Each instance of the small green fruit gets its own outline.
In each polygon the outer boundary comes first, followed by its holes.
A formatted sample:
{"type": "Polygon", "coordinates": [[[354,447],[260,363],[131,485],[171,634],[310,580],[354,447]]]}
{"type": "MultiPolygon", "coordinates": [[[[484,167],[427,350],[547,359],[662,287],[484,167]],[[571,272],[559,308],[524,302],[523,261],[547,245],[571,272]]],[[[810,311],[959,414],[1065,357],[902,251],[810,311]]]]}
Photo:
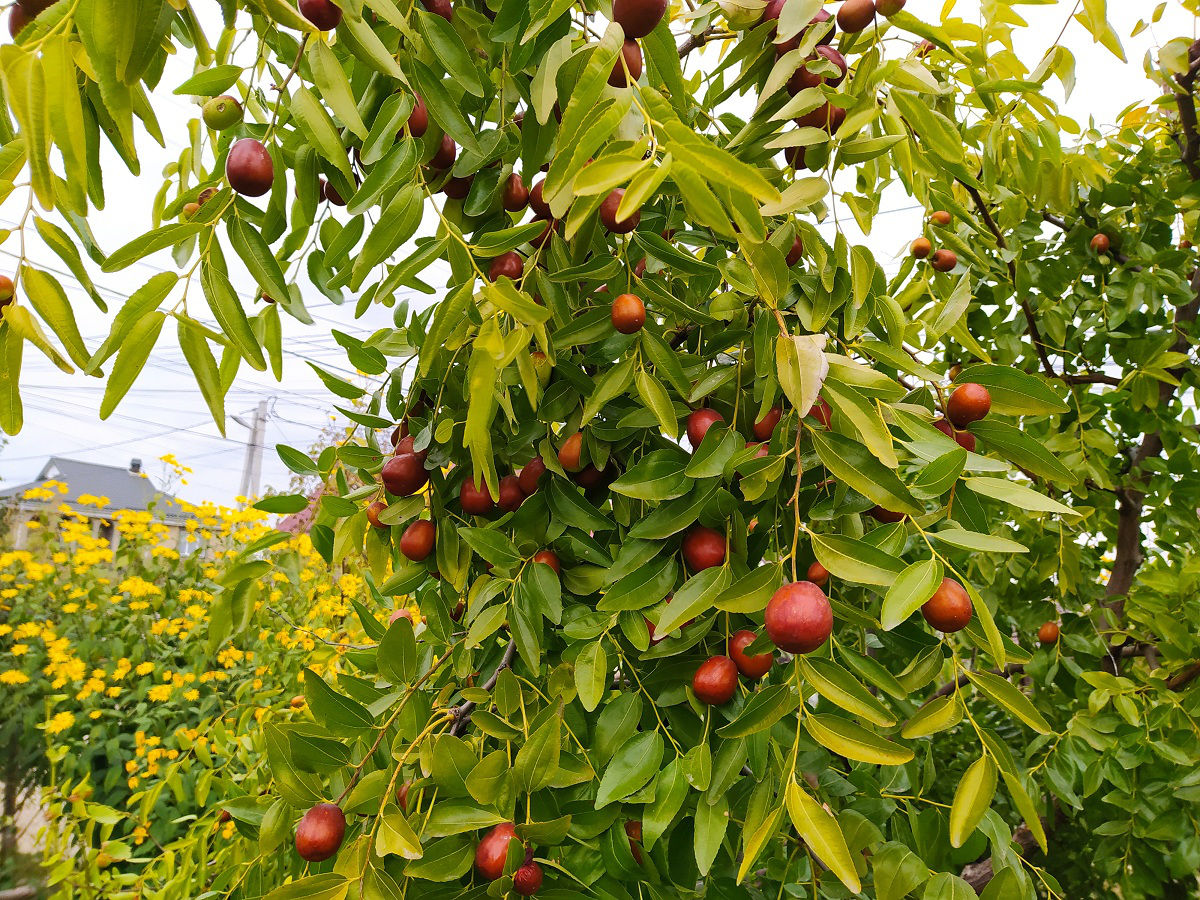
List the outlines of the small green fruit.
{"type": "Polygon", "coordinates": [[[211,98],[204,104],[202,115],[206,126],[217,131],[223,131],[241,123],[243,119],[243,108],[237,99],[228,95],[211,98]]]}

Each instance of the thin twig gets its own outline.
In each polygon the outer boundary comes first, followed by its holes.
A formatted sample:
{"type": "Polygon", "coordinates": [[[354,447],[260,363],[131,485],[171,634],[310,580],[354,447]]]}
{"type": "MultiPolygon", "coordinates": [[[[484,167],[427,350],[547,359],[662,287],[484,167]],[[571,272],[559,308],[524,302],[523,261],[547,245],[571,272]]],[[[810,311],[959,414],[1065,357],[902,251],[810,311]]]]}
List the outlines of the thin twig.
{"type": "MultiPolygon", "coordinates": [[[[454,721],[449,733],[456,736],[461,735],[469,722],[471,714],[476,707],[476,703],[472,701],[467,701],[453,709],[454,721]]],[[[489,691],[494,688],[502,671],[510,667],[516,652],[516,641],[511,639],[497,667],[490,677],[482,686],[483,690],[489,691]]]]}

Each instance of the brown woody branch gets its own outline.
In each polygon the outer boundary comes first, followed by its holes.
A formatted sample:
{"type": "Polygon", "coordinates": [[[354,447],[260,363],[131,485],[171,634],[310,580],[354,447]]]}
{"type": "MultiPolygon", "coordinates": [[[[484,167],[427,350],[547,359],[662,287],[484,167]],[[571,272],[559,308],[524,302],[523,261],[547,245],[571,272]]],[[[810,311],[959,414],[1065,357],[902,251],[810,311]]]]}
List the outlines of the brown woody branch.
{"type": "Polygon", "coordinates": [[[710,27],[697,34],[692,34],[678,47],[678,55],[681,60],[687,57],[690,53],[716,38],[720,31],[715,27],[710,27]]]}
{"type": "Polygon", "coordinates": [[[1184,137],[1181,149],[1181,159],[1193,180],[1200,180],[1200,130],[1197,123],[1197,112],[1194,97],[1197,68],[1200,64],[1200,40],[1189,47],[1189,67],[1187,71],[1174,77],[1181,90],[1174,92],[1184,137]]]}
{"type": "MultiPolygon", "coordinates": [[[[476,707],[476,703],[472,701],[466,701],[453,710],[454,720],[449,733],[453,735],[460,735],[464,732],[472,714],[476,707]]],[[[497,667],[489,678],[481,687],[488,692],[494,688],[502,672],[511,666],[516,650],[515,640],[510,640],[497,667]]]]}

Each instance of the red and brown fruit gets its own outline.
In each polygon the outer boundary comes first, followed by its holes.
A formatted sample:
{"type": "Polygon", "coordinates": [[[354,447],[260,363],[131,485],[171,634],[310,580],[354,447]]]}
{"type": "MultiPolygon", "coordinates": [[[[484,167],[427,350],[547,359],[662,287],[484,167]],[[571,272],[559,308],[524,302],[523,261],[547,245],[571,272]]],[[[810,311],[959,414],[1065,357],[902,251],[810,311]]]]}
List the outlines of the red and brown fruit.
{"type": "Polygon", "coordinates": [[[806,575],[807,580],[822,588],[828,583],[830,575],[829,571],[819,561],[815,561],[808,567],[806,575]]]}
{"type": "Polygon", "coordinates": [[[628,335],[633,334],[641,330],[646,320],[646,310],[643,302],[638,296],[626,293],[618,296],[613,302],[611,309],[611,319],[613,326],[618,332],[628,335]]]}
{"type": "Polygon", "coordinates": [[[959,582],[945,577],[942,582],[931,597],[921,608],[922,615],[929,624],[936,629],[945,633],[952,633],[962,630],[971,620],[973,608],[971,600],[965,588],[959,582]]]}
{"type": "Polygon", "coordinates": [[[474,864],[476,871],[481,878],[487,881],[495,881],[502,876],[511,841],[516,839],[514,823],[504,822],[491,828],[480,841],[476,848],[474,864]]]}
{"type": "Polygon", "coordinates": [[[940,248],[934,251],[930,260],[930,264],[937,272],[947,273],[953,270],[957,265],[957,255],[952,251],[944,248],[940,248]]]}
{"type": "Polygon", "coordinates": [[[522,491],[526,496],[532,495],[539,487],[547,470],[545,463],[540,456],[535,456],[521,471],[519,477],[519,484],[522,491]]]}
{"type": "Polygon", "coordinates": [[[366,518],[371,526],[381,529],[389,527],[380,521],[379,516],[388,506],[385,502],[376,500],[367,506],[366,513],[366,518]]]}
{"type": "Polygon", "coordinates": [[[510,174],[505,183],[502,198],[502,205],[507,212],[518,212],[522,210],[528,205],[530,193],[526,187],[520,175],[514,172],[510,174]]]}
{"type": "Polygon", "coordinates": [[[752,426],[753,435],[759,441],[768,441],[773,434],[782,416],[782,408],[777,405],[773,405],[765,415],[752,426]]]}
{"type": "Polygon", "coordinates": [[[650,34],[664,17],[668,5],[667,0],[614,0],[612,7],[612,20],[621,25],[625,38],[630,39],[642,38],[650,34]]]}
{"type": "Polygon", "coordinates": [[[557,575],[561,575],[561,563],[556,553],[551,550],[541,550],[532,557],[532,562],[536,564],[542,564],[551,568],[557,575]]]}
{"type": "Polygon", "coordinates": [[[429,475],[419,457],[412,453],[401,453],[388,460],[383,466],[381,477],[385,489],[394,496],[412,496],[428,483],[429,475]]]}
{"type": "Polygon", "coordinates": [[[407,121],[407,126],[410,134],[416,138],[421,138],[426,134],[428,127],[429,120],[427,107],[423,99],[420,95],[414,95],[415,101],[414,107],[407,121]]]}
{"type": "Polygon", "coordinates": [[[874,21],[876,13],[875,0],[845,0],[837,13],[837,23],[839,28],[848,33],[858,33],[869,27],[874,21]]]}
{"type": "Polygon", "coordinates": [[[500,479],[497,505],[506,512],[512,512],[518,509],[525,499],[525,494],[521,489],[518,475],[510,474],[500,479]]]}
{"type": "Polygon", "coordinates": [[[539,864],[531,860],[522,864],[513,875],[513,891],[519,895],[527,897],[535,894],[541,887],[543,883],[543,870],[539,864]]]}
{"type": "Polygon", "coordinates": [[[618,221],[617,216],[618,209],[625,194],[625,189],[614,189],[605,199],[601,205],[599,211],[600,221],[608,232],[615,234],[627,234],[635,230],[640,222],[640,209],[632,212],[628,217],[618,221]]]}
{"type": "Polygon", "coordinates": [[[481,477],[478,481],[468,478],[463,481],[460,491],[460,501],[463,511],[469,515],[482,516],[490,514],[494,508],[495,502],[485,482],[481,477]]]}
{"type": "Polygon", "coordinates": [[[1037,633],[1038,642],[1044,646],[1055,644],[1059,640],[1060,632],[1060,627],[1057,622],[1051,621],[1047,621],[1040,626],[1037,633]]]}
{"type": "Polygon", "coordinates": [[[770,652],[748,656],[745,651],[756,639],[756,635],[748,630],[740,630],[730,637],[728,644],[728,654],[735,664],[737,669],[743,677],[752,680],[758,680],[765,676],[774,663],[774,655],[770,652]]]}
{"type": "Polygon", "coordinates": [[[951,395],[946,405],[946,417],[957,430],[963,428],[986,417],[991,409],[991,398],[987,388],[977,383],[969,382],[958,386],[951,395]]]}
{"type": "Polygon", "coordinates": [[[563,469],[569,472],[577,472],[581,470],[582,443],[583,439],[581,432],[577,432],[566,438],[558,452],[558,460],[563,469]]]}
{"type": "Polygon", "coordinates": [[[913,241],[910,247],[911,256],[917,259],[924,259],[928,257],[932,251],[932,245],[929,239],[924,237],[919,237],[913,241]]]}
{"type": "Polygon", "coordinates": [[[699,524],[690,529],[683,539],[681,546],[685,562],[691,571],[698,572],[724,563],[726,555],[726,536],[715,530],[699,524]]]}
{"type": "Polygon", "coordinates": [[[608,85],[615,87],[624,87],[637,82],[643,72],[643,57],[641,49],[636,40],[626,39],[623,45],[608,79],[608,85]]]}
{"type": "Polygon", "coordinates": [[[457,147],[450,135],[443,135],[438,148],[428,163],[431,168],[442,171],[450,169],[454,164],[457,157],[457,147]]]}
{"type": "Polygon", "coordinates": [[[400,551],[405,557],[414,562],[421,562],[428,558],[434,550],[435,542],[436,528],[432,521],[424,519],[418,519],[407,526],[402,534],[400,542],[400,551]]]}
{"type": "Polygon", "coordinates": [[[295,849],[301,858],[309,862],[319,862],[330,858],[336,854],[341,845],[346,830],[346,818],[341,809],[333,803],[319,803],[308,810],[301,819],[295,834],[295,849]]]}
{"type": "Polygon", "coordinates": [[[725,421],[723,416],[715,410],[707,407],[703,407],[692,412],[687,419],[686,430],[688,438],[694,451],[698,448],[711,427],[716,424],[725,421]]]}
{"type": "Polygon", "coordinates": [[[716,706],[728,703],[736,693],[738,669],[734,661],[727,656],[713,656],[700,665],[694,674],[692,687],[697,698],[703,703],[716,706]]]}
{"type": "Polygon", "coordinates": [[[1105,254],[1109,251],[1111,244],[1110,238],[1105,233],[1098,233],[1090,240],[1090,248],[1098,254],[1105,254]]]}
{"type": "Polygon", "coordinates": [[[832,634],[833,622],[832,609],[828,599],[820,587],[808,580],[784,585],[775,592],[765,609],[765,623],[767,635],[777,647],[789,653],[800,654],[812,652],[824,644],[832,634]]]}
{"type": "Polygon", "coordinates": [[[230,149],[226,162],[226,177],[232,189],[243,196],[258,197],[270,192],[274,179],[274,163],[269,153],[261,142],[252,138],[243,138],[235,143],[230,149]]]}
{"type": "Polygon", "coordinates": [[[810,409],[808,413],[808,418],[815,418],[824,428],[829,428],[832,417],[832,409],[826,400],[822,397],[818,397],[814,404],[810,409]]]}
{"type": "Polygon", "coordinates": [[[494,258],[489,267],[489,277],[493,282],[502,277],[507,277],[514,281],[520,280],[524,272],[524,259],[515,251],[508,251],[494,258]]]}
{"type": "Polygon", "coordinates": [[[329,31],[335,29],[341,21],[343,14],[342,9],[330,0],[299,0],[298,7],[300,13],[314,25],[319,31],[329,31]]]}

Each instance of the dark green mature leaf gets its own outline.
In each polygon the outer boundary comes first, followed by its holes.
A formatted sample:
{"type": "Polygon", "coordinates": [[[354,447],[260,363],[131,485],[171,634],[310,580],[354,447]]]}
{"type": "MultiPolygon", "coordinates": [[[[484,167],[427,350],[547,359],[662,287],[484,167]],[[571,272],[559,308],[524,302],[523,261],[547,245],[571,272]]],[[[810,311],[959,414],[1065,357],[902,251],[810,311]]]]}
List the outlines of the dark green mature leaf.
{"type": "Polygon", "coordinates": [[[815,448],[822,462],[835,478],[851,487],[885,509],[910,515],[920,515],[922,508],[894,472],[878,461],[864,446],[835,433],[812,430],[810,434],[815,448]]]}
{"type": "Polygon", "coordinates": [[[643,787],[657,772],[664,752],[664,740],[656,730],[638,734],[620,748],[604,771],[597,793],[595,808],[599,810],[613,802],[621,800],[643,787]]]}

